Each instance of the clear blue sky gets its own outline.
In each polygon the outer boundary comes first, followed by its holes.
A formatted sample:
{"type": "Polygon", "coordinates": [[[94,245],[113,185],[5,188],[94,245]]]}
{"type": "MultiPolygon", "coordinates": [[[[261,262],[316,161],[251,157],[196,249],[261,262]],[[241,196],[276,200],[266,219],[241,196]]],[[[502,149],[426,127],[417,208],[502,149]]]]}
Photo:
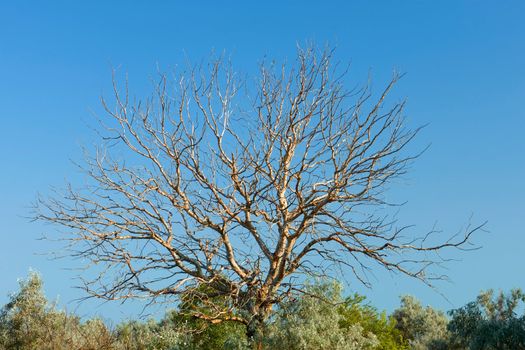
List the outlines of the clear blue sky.
{"type": "Polygon", "coordinates": [[[45,195],[52,185],[62,186],[66,178],[78,182],[79,176],[69,159],[81,160],[80,146],[93,144],[97,139],[87,126],[93,125],[92,112],[100,112],[99,96],[110,93],[111,67],[118,67],[129,75],[136,93],[147,92],[148,77],[154,74],[158,66],[167,69],[184,62],[186,56],[194,60],[205,58],[212,49],[228,52],[241,71],[252,74],[260,57],[294,58],[296,44],[308,40],[338,46],[337,58],[352,61],[352,73],[356,83],[363,83],[371,71],[374,87],[381,88],[394,68],[407,73],[394,95],[408,98],[408,117],[412,126],[430,123],[413,146],[415,150],[431,142],[431,147],[415,164],[411,173],[389,192],[393,199],[409,202],[399,213],[400,222],[417,224],[416,230],[426,231],[436,224],[447,233],[457,232],[472,216],[474,224],[487,220],[490,233],[479,234],[474,241],[484,248],[474,252],[453,254],[459,261],[449,263],[447,273],[453,283],[439,283],[439,289],[451,302],[414,280],[377,271],[370,291],[350,281],[353,288],[367,295],[374,305],[390,311],[398,305],[398,295],[414,294],[425,303],[447,310],[472,300],[481,289],[525,287],[524,261],[525,171],[525,1],[331,1],[327,3],[304,1],[74,1],[0,1],[0,257],[0,303],[4,303],[8,292],[17,289],[16,278],[25,277],[30,266],[43,274],[48,296],[60,295],[61,304],[86,316],[98,314],[114,319],[130,316],[137,309],[90,301],[80,305],[68,302],[83,295],[74,287],[73,272],[65,269],[78,264],[67,260],[51,261],[38,254],[57,248],[58,244],[36,240],[41,233],[53,228],[28,222],[29,206],[39,192],[45,195]]]}

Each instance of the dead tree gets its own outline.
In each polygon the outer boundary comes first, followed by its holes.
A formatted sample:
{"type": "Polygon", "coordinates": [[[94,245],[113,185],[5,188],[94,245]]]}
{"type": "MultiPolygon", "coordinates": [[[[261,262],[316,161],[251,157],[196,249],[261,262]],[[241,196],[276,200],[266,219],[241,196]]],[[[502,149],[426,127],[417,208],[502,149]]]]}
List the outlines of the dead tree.
{"type": "Polygon", "coordinates": [[[102,100],[108,117],[104,119],[103,146],[82,165],[88,179],[86,188],[68,187],[64,193],[38,201],[36,218],[65,228],[74,255],[92,263],[96,277],[85,281],[85,289],[90,295],[110,300],[144,297],[154,299],[181,295],[193,290],[201,305],[216,296],[230,300],[214,310],[212,301],[208,310],[194,315],[215,322],[234,320],[247,324],[248,336],[253,336],[274,306],[294,293],[300,293],[303,276],[333,276],[336,268],[349,271],[362,283],[368,284],[367,271],[375,265],[430,283],[434,276],[425,271],[440,259],[435,253],[447,248],[462,248],[469,244],[469,238],[479,227],[469,229],[459,236],[443,238],[438,242],[426,234],[416,237],[390,218],[384,192],[387,184],[406,172],[415,155],[405,154],[405,148],[418,132],[404,127],[403,102],[385,106],[387,95],[399,78],[396,74],[382,93],[375,97],[368,88],[346,90],[346,71],[331,63],[332,51],[298,50],[297,61],[290,67],[262,63],[257,81],[241,80],[222,59],[203,67],[195,67],[173,76],[161,75],[151,99],[136,102],[129,97],[127,85],[122,93],[114,83],[114,101],[102,100]]]}

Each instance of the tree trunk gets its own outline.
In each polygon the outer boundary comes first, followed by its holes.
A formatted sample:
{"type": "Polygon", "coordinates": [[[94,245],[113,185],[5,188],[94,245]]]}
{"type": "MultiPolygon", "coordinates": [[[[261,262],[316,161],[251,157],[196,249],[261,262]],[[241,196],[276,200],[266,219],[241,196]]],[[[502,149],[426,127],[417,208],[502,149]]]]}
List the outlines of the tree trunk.
{"type": "Polygon", "coordinates": [[[252,349],[257,350],[263,350],[264,323],[264,319],[261,315],[257,315],[252,318],[246,329],[246,334],[252,349]]]}

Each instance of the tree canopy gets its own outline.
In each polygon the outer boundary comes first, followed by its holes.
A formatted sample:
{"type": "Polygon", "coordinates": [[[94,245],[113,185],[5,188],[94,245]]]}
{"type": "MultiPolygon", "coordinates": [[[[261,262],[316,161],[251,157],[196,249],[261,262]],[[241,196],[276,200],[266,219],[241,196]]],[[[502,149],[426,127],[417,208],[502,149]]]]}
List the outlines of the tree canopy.
{"type": "Polygon", "coordinates": [[[435,253],[447,248],[466,247],[470,237],[479,227],[469,228],[460,236],[428,238],[436,231],[417,235],[407,233],[408,225],[400,225],[384,210],[389,204],[384,193],[387,185],[404,174],[417,154],[404,150],[419,131],[405,126],[404,101],[387,104],[388,94],[400,78],[396,73],[381,93],[374,95],[369,88],[347,88],[347,69],[333,62],[333,50],[298,49],[297,59],[289,66],[263,62],[255,81],[241,79],[228,63],[220,59],[169,75],[162,73],[151,97],[143,100],[130,96],[127,85],[120,89],[115,78],[113,100],[102,100],[107,115],[102,119],[102,146],[80,166],[87,176],[85,189],[71,185],[54,197],[38,200],[36,218],[65,228],[74,255],[90,261],[95,278],[85,278],[85,290],[92,296],[114,301],[138,297],[158,298],[180,296],[204,285],[214,292],[206,295],[227,297],[230,310],[196,315],[211,321],[234,321],[246,324],[251,338],[269,316],[273,307],[304,291],[304,276],[327,277],[341,270],[351,271],[357,280],[368,285],[367,272],[375,265],[430,283],[435,277],[429,267],[441,257],[435,253]]]}

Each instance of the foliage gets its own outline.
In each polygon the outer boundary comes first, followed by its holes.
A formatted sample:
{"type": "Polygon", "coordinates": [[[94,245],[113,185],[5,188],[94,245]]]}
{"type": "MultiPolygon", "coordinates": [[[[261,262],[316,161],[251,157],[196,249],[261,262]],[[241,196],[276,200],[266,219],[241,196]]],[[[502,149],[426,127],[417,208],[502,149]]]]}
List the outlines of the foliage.
{"type": "Polygon", "coordinates": [[[78,317],[69,315],[65,312],[56,310],[55,306],[49,304],[42,290],[42,280],[38,274],[32,272],[27,279],[20,282],[20,290],[16,293],[12,294],[9,301],[2,309],[0,313],[0,348],[5,350],[14,349],[20,350],[39,349],[43,350],[70,349],[98,350],[111,349],[113,339],[111,333],[100,319],[95,319],[82,323],[78,317]]]}
{"type": "Polygon", "coordinates": [[[247,346],[246,329],[244,325],[237,322],[229,321],[223,321],[216,323],[212,323],[208,321],[194,317],[180,310],[174,310],[167,313],[165,317],[160,323],[161,327],[169,329],[179,329],[184,338],[183,339],[184,348],[191,350],[237,349],[241,349],[247,346]]]}
{"type": "MultiPolygon", "coordinates": [[[[10,302],[2,309],[0,328],[0,349],[10,350],[41,349],[45,350],[72,349],[144,350],[179,349],[199,350],[218,349],[240,350],[249,348],[245,325],[239,322],[227,321],[216,322],[196,317],[195,314],[212,315],[208,308],[228,310],[228,301],[224,297],[200,298],[203,293],[209,294],[214,291],[203,286],[186,293],[177,309],[167,312],[164,318],[158,321],[151,319],[145,322],[129,321],[121,323],[111,330],[98,318],[83,322],[77,317],[55,309],[55,305],[49,304],[42,291],[42,279],[33,272],[26,281],[20,281],[20,290],[11,296],[10,302]],[[214,300],[213,306],[204,301],[214,300]]],[[[283,304],[267,323],[262,343],[267,350],[278,349],[405,349],[405,345],[392,319],[388,319],[384,313],[380,314],[372,307],[364,304],[364,297],[356,295],[346,299],[341,298],[341,286],[337,284],[322,283],[308,286],[307,295],[283,304]]]]}
{"type": "Polygon", "coordinates": [[[339,306],[339,311],[341,318],[339,323],[340,327],[345,328],[358,324],[362,327],[365,332],[373,333],[377,338],[379,342],[377,349],[391,350],[406,349],[408,345],[401,332],[396,326],[396,322],[392,317],[388,317],[385,312],[379,313],[376,308],[369,304],[365,304],[366,297],[356,293],[352,296],[345,299],[343,303],[339,306]]]}
{"type": "Polygon", "coordinates": [[[307,290],[307,294],[295,300],[284,303],[279,309],[275,318],[269,325],[265,333],[267,346],[271,349],[299,349],[303,350],[312,349],[405,349],[406,345],[402,338],[401,334],[395,327],[395,322],[383,313],[379,314],[375,308],[363,304],[365,298],[357,294],[346,299],[341,298],[341,285],[334,283],[324,283],[316,285],[310,285],[307,290]]]}
{"type": "Polygon", "coordinates": [[[45,336],[44,321],[46,313],[47,301],[41,290],[42,284],[41,278],[37,274],[32,273],[27,281],[21,281],[19,292],[10,296],[10,300],[2,309],[0,315],[1,339],[3,347],[8,348],[26,348],[37,347],[37,340],[45,336]]]}
{"type": "MultiPolygon", "coordinates": [[[[429,349],[486,350],[525,350],[525,293],[516,288],[506,295],[502,292],[496,295],[492,290],[481,293],[476,300],[458,309],[450,311],[450,322],[443,313],[430,307],[424,307],[414,297],[406,296],[401,299],[401,306],[389,317],[366,302],[366,298],[358,294],[343,299],[340,284],[323,282],[308,285],[302,294],[281,304],[265,323],[257,345],[266,350],[354,349],[375,350],[429,349]]],[[[38,274],[32,272],[27,279],[20,281],[20,290],[11,295],[8,302],[0,311],[0,350],[70,350],[210,350],[214,349],[245,350],[251,348],[246,333],[246,323],[209,318],[219,312],[227,312],[232,320],[237,314],[226,297],[213,294],[213,290],[204,285],[186,292],[176,310],[168,311],[161,320],[136,321],[132,320],[118,324],[114,329],[108,328],[102,320],[97,318],[83,321],[78,317],[57,309],[55,303],[49,303],[42,290],[42,280],[38,274]]]]}
{"type": "Polygon", "coordinates": [[[396,327],[401,333],[404,339],[409,340],[409,348],[414,350],[439,349],[446,349],[448,336],[447,329],[447,319],[444,313],[436,310],[429,306],[423,307],[419,301],[411,296],[403,296],[401,299],[401,306],[393,312],[392,316],[396,322],[396,327]]]}
{"type": "Polygon", "coordinates": [[[449,313],[452,318],[448,326],[448,328],[452,336],[452,347],[459,349],[486,350],[514,350],[525,349],[525,314],[517,315],[521,303],[522,312],[525,299],[525,294],[519,289],[513,289],[507,296],[501,291],[496,297],[493,290],[489,290],[481,293],[474,302],[470,302],[464,307],[450,311],[449,313]]]}
{"type": "Polygon", "coordinates": [[[165,327],[152,320],[148,320],[147,322],[129,321],[117,325],[115,332],[116,341],[115,342],[115,348],[119,350],[148,350],[179,349],[179,346],[184,344],[184,339],[181,333],[175,328],[165,327]]]}
{"type": "MultiPolygon", "coordinates": [[[[79,317],[57,310],[54,304],[49,304],[42,290],[43,284],[39,274],[31,273],[27,279],[20,282],[20,291],[11,295],[10,300],[2,309],[0,316],[0,350],[67,350],[71,349],[94,350],[170,350],[188,349],[193,350],[222,349],[239,349],[247,347],[244,329],[237,324],[224,322],[216,325],[189,317],[181,310],[169,312],[161,321],[149,320],[145,322],[129,321],[121,323],[111,330],[99,319],[93,319],[82,322],[79,317]]],[[[185,308],[192,307],[186,303],[185,308]]]]}

